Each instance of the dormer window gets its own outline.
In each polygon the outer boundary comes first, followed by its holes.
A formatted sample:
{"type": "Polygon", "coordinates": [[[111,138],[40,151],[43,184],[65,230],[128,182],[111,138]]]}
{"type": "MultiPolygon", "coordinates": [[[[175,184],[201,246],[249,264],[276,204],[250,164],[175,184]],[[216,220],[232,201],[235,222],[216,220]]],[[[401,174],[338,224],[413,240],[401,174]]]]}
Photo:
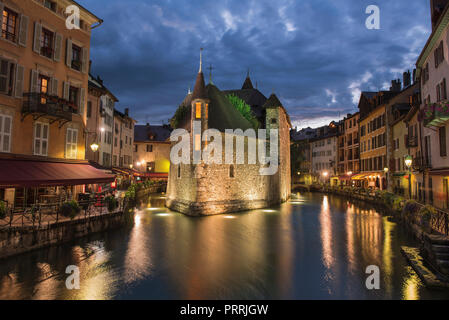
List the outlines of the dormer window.
{"type": "Polygon", "coordinates": [[[199,102],[195,104],[195,114],[196,114],[195,118],[197,119],[201,119],[201,102],[200,104],[199,102]]]}

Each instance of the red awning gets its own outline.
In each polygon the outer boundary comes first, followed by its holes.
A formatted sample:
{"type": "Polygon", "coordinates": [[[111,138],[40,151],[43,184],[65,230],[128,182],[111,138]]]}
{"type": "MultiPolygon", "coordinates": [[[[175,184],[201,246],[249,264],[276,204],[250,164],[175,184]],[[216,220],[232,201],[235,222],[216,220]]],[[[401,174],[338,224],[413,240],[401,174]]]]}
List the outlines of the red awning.
{"type": "Polygon", "coordinates": [[[0,187],[27,187],[50,186],[62,186],[75,185],[94,184],[109,183],[115,181],[115,175],[106,174],[86,163],[67,163],[57,162],[0,159],[0,187]]]}

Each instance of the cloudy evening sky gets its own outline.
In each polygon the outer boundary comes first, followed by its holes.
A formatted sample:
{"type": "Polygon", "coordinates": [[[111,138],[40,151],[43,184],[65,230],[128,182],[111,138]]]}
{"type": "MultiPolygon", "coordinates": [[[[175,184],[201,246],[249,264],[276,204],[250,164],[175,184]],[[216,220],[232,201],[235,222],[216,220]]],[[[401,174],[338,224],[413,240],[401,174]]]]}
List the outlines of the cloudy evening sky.
{"type": "Polygon", "coordinates": [[[356,110],[361,90],[377,90],[389,88],[391,79],[402,78],[402,72],[412,68],[430,33],[429,0],[384,0],[380,1],[348,0],[165,0],[79,0],[81,4],[104,20],[104,24],[93,31],[91,57],[93,61],[93,74],[103,78],[107,87],[120,99],[118,110],[130,107],[132,116],[142,124],[147,122],[156,124],[168,121],[194,82],[198,70],[199,48],[204,47],[204,65],[213,64],[213,81],[221,89],[240,89],[249,67],[253,82],[267,97],[274,90],[288,111],[295,126],[304,127],[322,125],[356,110]],[[365,28],[366,7],[373,4],[379,6],[381,15],[381,30],[369,30],[365,28]]]}

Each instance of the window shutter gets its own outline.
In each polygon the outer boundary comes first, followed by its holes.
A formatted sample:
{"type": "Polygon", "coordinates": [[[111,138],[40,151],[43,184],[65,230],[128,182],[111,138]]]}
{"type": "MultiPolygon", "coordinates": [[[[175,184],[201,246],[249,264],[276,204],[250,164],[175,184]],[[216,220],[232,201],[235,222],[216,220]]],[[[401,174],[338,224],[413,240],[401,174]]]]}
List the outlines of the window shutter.
{"type": "Polygon", "coordinates": [[[39,54],[40,54],[40,42],[42,30],[42,26],[37,22],[35,23],[34,34],[34,40],[33,51],[39,54]]]}
{"type": "Polygon", "coordinates": [[[24,72],[25,68],[23,66],[19,65],[17,65],[16,67],[16,71],[15,90],[15,96],[18,98],[22,98],[23,96],[23,92],[24,76],[24,72]]]}
{"type": "Polygon", "coordinates": [[[8,80],[9,62],[6,60],[1,60],[0,58],[0,93],[7,93],[8,91],[8,80]]]}
{"type": "Polygon", "coordinates": [[[82,72],[84,73],[88,73],[89,65],[89,53],[87,48],[82,48],[82,67],[82,72]]]}
{"type": "Polygon", "coordinates": [[[442,84],[442,99],[445,99],[446,101],[447,97],[447,89],[446,80],[444,77],[442,84]]]}
{"type": "Polygon", "coordinates": [[[53,96],[58,96],[58,91],[59,83],[58,79],[54,78],[53,77],[52,93],[53,96]]]}
{"type": "Polygon", "coordinates": [[[31,71],[31,79],[30,88],[30,92],[38,92],[40,91],[38,85],[38,71],[33,69],[31,71]]]}
{"type": "Polygon", "coordinates": [[[56,32],[54,47],[55,48],[54,61],[60,62],[59,61],[61,60],[62,44],[63,37],[61,34],[57,33],[56,32]]]}
{"type": "Polygon", "coordinates": [[[69,99],[69,87],[70,89],[69,83],[65,82],[64,83],[64,88],[63,95],[63,99],[68,101],[69,99]]]}
{"type": "Polygon", "coordinates": [[[85,101],[86,92],[85,88],[81,88],[80,90],[79,101],[79,113],[82,115],[84,113],[84,109],[85,101]]]}
{"type": "Polygon", "coordinates": [[[28,36],[28,29],[29,19],[27,16],[23,15],[21,15],[20,22],[20,28],[19,33],[18,44],[24,47],[26,47],[28,36]]]}
{"type": "Polygon", "coordinates": [[[72,47],[72,41],[69,39],[67,39],[66,57],[66,65],[69,67],[71,67],[72,63],[72,54],[73,56],[72,47]]]}

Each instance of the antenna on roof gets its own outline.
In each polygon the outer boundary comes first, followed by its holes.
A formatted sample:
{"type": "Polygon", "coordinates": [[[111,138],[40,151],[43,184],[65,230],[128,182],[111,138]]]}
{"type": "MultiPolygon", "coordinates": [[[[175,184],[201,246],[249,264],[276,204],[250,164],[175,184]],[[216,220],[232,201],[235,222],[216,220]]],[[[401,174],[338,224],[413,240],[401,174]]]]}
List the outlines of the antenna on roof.
{"type": "Polygon", "coordinates": [[[190,96],[191,92],[192,94],[191,89],[189,86],[188,93],[190,96]]]}

